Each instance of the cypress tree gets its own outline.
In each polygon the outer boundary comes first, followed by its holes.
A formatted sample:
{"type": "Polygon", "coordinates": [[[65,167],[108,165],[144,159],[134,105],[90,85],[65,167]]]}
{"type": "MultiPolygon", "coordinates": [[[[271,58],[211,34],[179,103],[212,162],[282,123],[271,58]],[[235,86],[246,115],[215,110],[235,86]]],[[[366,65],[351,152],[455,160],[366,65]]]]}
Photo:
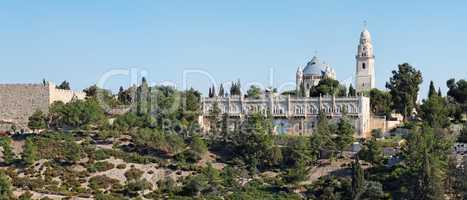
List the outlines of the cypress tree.
{"type": "Polygon", "coordinates": [[[224,95],[224,89],[223,84],[221,84],[219,90],[218,96],[223,97],[224,95]]]}
{"type": "Polygon", "coordinates": [[[306,96],[306,91],[304,85],[304,83],[301,83],[300,86],[300,92],[299,90],[297,94],[302,97],[306,96]]]}
{"type": "Polygon", "coordinates": [[[348,90],[348,96],[356,96],[356,91],[353,87],[351,83],[348,90]]]}
{"type": "Polygon", "coordinates": [[[364,172],[359,162],[359,159],[357,154],[355,157],[355,160],[352,165],[352,199],[358,199],[362,192],[363,192],[363,188],[365,183],[364,172]]]}
{"type": "Polygon", "coordinates": [[[241,84],[239,79],[237,82],[236,93],[237,95],[241,95],[241,84]]]}
{"type": "Polygon", "coordinates": [[[430,81],[429,91],[428,95],[429,99],[430,97],[437,94],[437,92],[434,86],[434,85],[433,81],[430,81]]]}

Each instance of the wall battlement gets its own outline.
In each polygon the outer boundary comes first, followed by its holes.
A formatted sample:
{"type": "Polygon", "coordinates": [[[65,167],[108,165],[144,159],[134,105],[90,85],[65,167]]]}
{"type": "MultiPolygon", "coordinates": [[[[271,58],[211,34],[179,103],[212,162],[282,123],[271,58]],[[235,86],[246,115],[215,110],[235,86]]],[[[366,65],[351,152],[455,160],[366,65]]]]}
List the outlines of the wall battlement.
{"type": "Polygon", "coordinates": [[[55,85],[50,83],[49,84],[49,104],[50,104],[56,101],[60,101],[65,102],[65,103],[70,101],[74,98],[79,99],[84,99],[86,96],[87,95],[83,92],[79,92],[71,90],[57,89],[55,85]]]}

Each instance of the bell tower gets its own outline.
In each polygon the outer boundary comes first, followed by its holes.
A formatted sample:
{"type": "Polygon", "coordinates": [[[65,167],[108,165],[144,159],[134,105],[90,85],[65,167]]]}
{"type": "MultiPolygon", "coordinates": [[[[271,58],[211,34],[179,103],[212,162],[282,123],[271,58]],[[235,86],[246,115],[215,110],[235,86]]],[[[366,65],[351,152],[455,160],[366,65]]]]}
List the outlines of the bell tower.
{"type": "Polygon", "coordinates": [[[356,92],[359,93],[363,92],[368,91],[375,87],[375,71],[374,73],[375,57],[373,52],[373,48],[371,40],[371,36],[365,24],[364,30],[361,32],[356,58],[356,76],[355,80],[356,92]]]}

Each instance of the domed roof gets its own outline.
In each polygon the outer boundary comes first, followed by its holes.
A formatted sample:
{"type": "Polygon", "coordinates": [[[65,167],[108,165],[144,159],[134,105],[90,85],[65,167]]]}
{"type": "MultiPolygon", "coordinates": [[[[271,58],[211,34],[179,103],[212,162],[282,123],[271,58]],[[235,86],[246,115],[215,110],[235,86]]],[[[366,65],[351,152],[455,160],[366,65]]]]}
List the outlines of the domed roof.
{"type": "Polygon", "coordinates": [[[367,40],[365,41],[371,42],[371,36],[369,31],[365,28],[361,33],[360,37],[360,41],[367,40]]]}
{"type": "Polygon", "coordinates": [[[322,76],[326,71],[326,65],[320,61],[318,57],[314,56],[311,61],[309,61],[303,71],[303,74],[306,75],[317,75],[322,76]]]}

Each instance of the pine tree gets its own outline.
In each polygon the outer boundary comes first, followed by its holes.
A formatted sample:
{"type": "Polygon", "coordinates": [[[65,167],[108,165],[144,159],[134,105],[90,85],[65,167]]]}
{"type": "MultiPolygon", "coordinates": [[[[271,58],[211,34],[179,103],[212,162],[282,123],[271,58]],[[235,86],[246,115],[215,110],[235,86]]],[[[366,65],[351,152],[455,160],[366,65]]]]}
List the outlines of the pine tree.
{"type": "Polygon", "coordinates": [[[449,111],[445,101],[443,97],[441,97],[437,94],[436,90],[431,91],[431,86],[430,89],[430,93],[426,101],[425,99],[423,103],[420,107],[421,112],[420,113],[421,118],[426,122],[432,127],[437,128],[443,128],[448,127],[450,123],[449,117],[449,111]]]}
{"type": "Polygon", "coordinates": [[[3,139],[2,138],[1,145],[3,149],[3,157],[5,164],[9,165],[13,163],[14,161],[14,154],[11,147],[11,138],[7,137],[3,139]]]}
{"type": "Polygon", "coordinates": [[[419,128],[414,128],[407,138],[407,142],[403,150],[404,164],[407,170],[406,174],[400,177],[402,185],[408,189],[404,194],[406,199],[443,199],[444,191],[443,183],[446,178],[446,172],[448,164],[448,155],[451,151],[452,145],[448,136],[433,132],[440,129],[434,129],[427,125],[424,125],[419,128]]]}
{"type": "Polygon", "coordinates": [[[192,141],[190,145],[190,149],[196,153],[201,157],[202,156],[206,153],[208,149],[206,144],[202,138],[200,136],[196,135],[192,137],[192,141]]]}
{"type": "Polygon", "coordinates": [[[208,97],[212,98],[213,97],[212,92],[212,90],[210,86],[209,88],[208,97]]]}
{"type": "Polygon", "coordinates": [[[117,98],[120,103],[125,105],[129,105],[131,102],[131,97],[130,90],[129,88],[126,92],[122,86],[120,86],[117,98]]]}
{"type": "Polygon", "coordinates": [[[211,131],[214,135],[217,135],[219,131],[219,116],[221,113],[221,111],[219,107],[217,102],[214,102],[214,103],[211,110],[210,111],[210,115],[209,120],[211,131]]]}
{"type": "Polygon", "coordinates": [[[33,114],[33,115],[30,116],[28,120],[28,127],[34,131],[36,130],[43,129],[47,128],[46,117],[44,113],[40,110],[36,110],[33,114]]]}
{"type": "Polygon", "coordinates": [[[358,155],[363,160],[370,162],[373,166],[382,164],[383,158],[383,151],[382,147],[375,138],[371,138],[366,144],[363,150],[360,151],[358,155]]]}
{"type": "Polygon", "coordinates": [[[301,160],[299,160],[294,166],[288,169],[284,177],[287,182],[294,184],[307,180],[310,169],[307,167],[305,161],[301,160]]]}
{"type": "Polygon", "coordinates": [[[0,172],[0,200],[8,200],[13,199],[12,192],[12,187],[10,182],[6,174],[2,172],[1,174],[0,172]]]}
{"type": "Polygon", "coordinates": [[[416,105],[417,97],[419,90],[419,86],[423,80],[421,72],[417,70],[407,63],[403,63],[405,64],[398,65],[398,70],[392,71],[392,76],[389,82],[386,83],[386,88],[390,90],[392,101],[392,105],[395,110],[403,115],[405,121],[407,121],[416,105]]]}
{"type": "Polygon", "coordinates": [[[35,144],[33,143],[31,138],[27,138],[25,143],[24,148],[22,155],[23,162],[27,165],[29,166],[33,164],[37,159],[37,148],[35,144]]]}
{"type": "Polygon", "coordinates": [[[354,132],[355,132],[353,127],[349,122],[347,118],[348,117],[343,116],[340,120],[337,127],[337,136],[335,139],[336,144],[339,151],[343,152],[344,149],[352,144],[354,137],[353,138],[354,132]]]}
{"type": "Polygon", "coordinates": [[[327,117],[325,113],[321,111],[319,116],[319,120],[317,126],[312,135],[310,138],[311,148],[314,154],[319,156],[316,157],[321,157],[321,152],[324,151],[331,151],[335,150],[335,145],[331,138],[331,131],[327,117]]]}
{"type": "Polygon", "coordinates": [[[70,87],[70,83],[65,80],[66,81],[64,81],[59,85],[55,87],[58,89],[68,90],[72,89],[70,87]]]}
{"type": "Polygon", "coordinates": [[[441,97],[442,97],[442,94],[440,86],[438,89],[438,96],[441,97]]]}

